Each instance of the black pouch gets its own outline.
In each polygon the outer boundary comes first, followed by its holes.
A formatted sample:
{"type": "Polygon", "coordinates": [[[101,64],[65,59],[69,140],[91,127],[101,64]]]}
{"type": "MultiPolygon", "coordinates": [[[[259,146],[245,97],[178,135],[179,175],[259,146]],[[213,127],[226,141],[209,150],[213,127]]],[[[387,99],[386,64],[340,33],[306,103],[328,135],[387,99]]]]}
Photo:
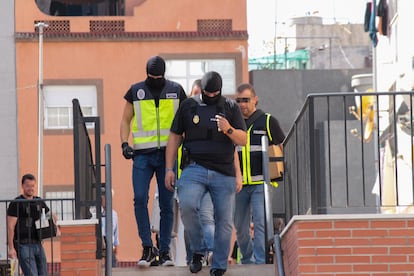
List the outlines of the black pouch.
{"type": "Polygon", "coordinates": [[[184,147],[182,147],[182,152],[180,165],[180,169],[183,170],[190,162],[190,157],[188,149],[184,147]]]}
{"type": "Polygon", "coordinates": [[[56,226],[53,219],[51,218],[47,219],[49,220],[45,220],[42,222],[39,220],[36,221],[36,229],[38,237],[41,240],[48,238],[55,237],[56,235],[56,226]]]}

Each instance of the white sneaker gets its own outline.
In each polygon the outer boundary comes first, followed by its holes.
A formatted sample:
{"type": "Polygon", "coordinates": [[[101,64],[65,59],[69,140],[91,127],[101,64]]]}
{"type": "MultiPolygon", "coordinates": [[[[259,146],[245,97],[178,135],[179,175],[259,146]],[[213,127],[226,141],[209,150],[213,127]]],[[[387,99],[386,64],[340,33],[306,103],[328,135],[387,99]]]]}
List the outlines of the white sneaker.
{"type": "Polygon", "coordinates": [[[138,262],[138,266],[141,267],[157,266],[158,264],[158,255],[156,249],[153,247],[144,247],[142,256],[140,260],[138,262]]]}
{"type": "Polygon", "coordinates": [[[159,258],[159,263],[163,266],[175,266],[175,264],[171,258],[169,253],[168,251],[166,252],[161,252],[159,258]]]}

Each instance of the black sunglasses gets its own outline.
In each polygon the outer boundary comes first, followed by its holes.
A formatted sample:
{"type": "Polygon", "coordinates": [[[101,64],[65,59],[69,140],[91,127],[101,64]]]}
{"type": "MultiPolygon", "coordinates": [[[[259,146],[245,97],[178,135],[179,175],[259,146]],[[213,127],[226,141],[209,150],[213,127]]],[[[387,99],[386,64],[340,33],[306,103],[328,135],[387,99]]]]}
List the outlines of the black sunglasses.
{"type": "Polygon", "coordinates": [[[236,98],[236,102],[239,103],[246,103],[250,102],[251,98],[249,97],[243,97],[239,98],[236,98]]]}

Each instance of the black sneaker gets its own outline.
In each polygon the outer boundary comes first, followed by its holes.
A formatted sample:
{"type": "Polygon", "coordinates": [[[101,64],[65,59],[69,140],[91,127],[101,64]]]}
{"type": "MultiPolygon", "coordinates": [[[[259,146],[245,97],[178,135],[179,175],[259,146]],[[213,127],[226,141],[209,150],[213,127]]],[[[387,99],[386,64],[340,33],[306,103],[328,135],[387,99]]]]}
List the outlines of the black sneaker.
{"type": "Polygon", "coordinates": [[[190,270],[192,273],[196,273],[199,272],[202,268],[202,262],[204,255],[198,254],[194,253],[196,254],[193,254],[193,258],[191,263],[190,266],[190,270]]]}
{"type": "Polygon", "coordinates": [[[160,252],[159,261],[160,265],[165,266],[173,266],[175,265],[170,256],[170,255],[168,251],[162,251],[164,252],[160,252]]]}
{"type": "Polygon", "coordinates": [[[138,266],[141,267],[157,266],[158,264],[158,252],[156,248],[147,246],[144,246],[143,253],[141,258],[138,262],[138,266]]]}
{"type": "Polygon", "coordinates": [[[158,266],[159,264],[159,252],[157,248],[156,247],[152,247],[152,251],[155,256],[155,260],[153,260],[150,264],[150,266],[158,266]]]}
{"type": "Polygon", "coordinates": [[[210,276],[220,276],[224,275],[225,271],[226,270],[218,269],[214,269],[210,270],[210,276]]]}

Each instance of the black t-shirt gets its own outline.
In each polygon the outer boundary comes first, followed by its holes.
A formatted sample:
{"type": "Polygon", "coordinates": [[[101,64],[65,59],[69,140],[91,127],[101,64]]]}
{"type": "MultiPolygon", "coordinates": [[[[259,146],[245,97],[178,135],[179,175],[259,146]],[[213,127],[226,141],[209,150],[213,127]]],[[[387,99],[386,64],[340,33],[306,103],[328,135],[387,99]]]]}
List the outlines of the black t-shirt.
{"type": "MultiPolygon", "coordinates": [[[[40,219],[43,207],[45,209],[45,213],[49,213],[49,209],[44,201],[35,200],[27,200],[26,201],[22,194],[21,196],[14,198],[20,201],[12,201],[9,206],[7,210],[7,216],[17,217],[17,223],[15,228],[14,237],[14,241],[24,240],[28,239],[34,241],[39,241],[36,231],[35,222],[36,220],[40,219]]],[[[40,199],[40,197],[34,197],[34,199],[40,199]]]]}
{"type": "MultiPolygon", "coordinates": [[[[230,147],[226,142],[214,140],[208,137],[207,138],[191,142],[191,146],[189,149],[190,159],[209,169],[217,171],[226,175],[235,176],[234,159],[234,146],[229,138],[230,147]]],[[[211,121],[217,113],[216,105],[210,109],[208,114],[202,112],[197,114],[196,115],[194,110],[197,105],[202,106],[206,106],[202,103],[198,103],[194,98],[189,98],[182,103],[176,113],[170,130],[174,133],[185,137],[183,146],[186,147],[190,144],[187,140],[185,136],[190,129],[194,129],[195,125],[201,122],[211,121]],[[202,117],[206,115],[206,119],[202,117]]],[[[224,115],[234,129],[239,129],[246,130],[246,126],[239,107],[237,103],[231,99],[223,97],[222,104],[223,102],[224,115]]],[[[212,122],[214,128],[216,128],[215,122],[212,122]]],[[[218,134],[223,136],[226,134],[218,134]]]]}

